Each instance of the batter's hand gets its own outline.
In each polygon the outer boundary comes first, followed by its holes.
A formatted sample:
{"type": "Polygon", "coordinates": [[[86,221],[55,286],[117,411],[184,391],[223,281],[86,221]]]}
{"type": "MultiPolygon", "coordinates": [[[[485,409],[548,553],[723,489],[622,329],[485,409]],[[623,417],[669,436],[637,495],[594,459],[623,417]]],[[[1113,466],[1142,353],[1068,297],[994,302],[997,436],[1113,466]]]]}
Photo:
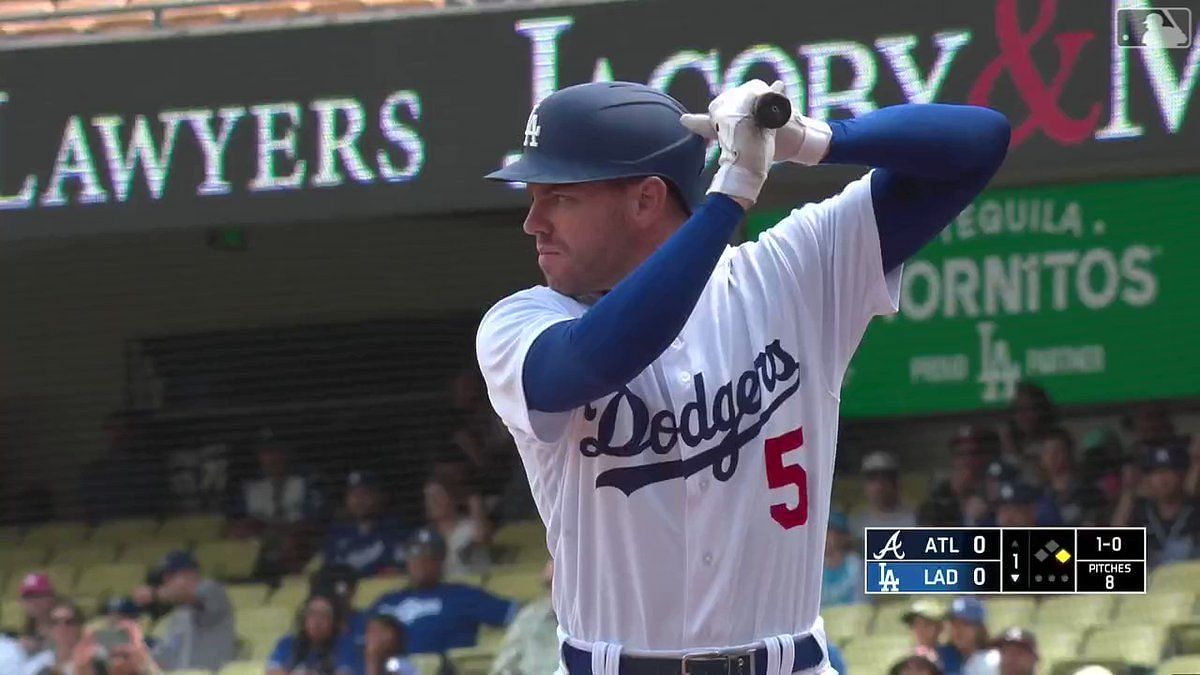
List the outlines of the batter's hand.
{"type": "Polygon", "coordinates": [[[768,87],[762,80],[752,80],[721,94],[709,104],[707,116],[684,115],[680,121],[692,131],[699,133],[696,127],[708,128],[720,145],[719,167],[708,192],[717,192],[736,198],[746,207],[756,201],[767,176],[775,150],[775,130],[760,128],[753,119],[753,106],[759,96],[770,91],[782,91],[782,83],[776,83],[776,88],[768,87]],[[704,124],[700,123],[696,118],[704,118],[704,124]]]}
{"type": "MultiPolygon", "coordinates": [[[[776,131],[773,162],[790,162],[808,165],[815,165],[822,161],[828,151],[832,133],[828,123],[793,112],[791,120],[776,131]]],[[[682,117],[681,121],[690,131],[710,140],[715,140],[718,136],[708,114],[687,114],[682,117]]],[[[783,93],[783,84],[778,81],[772,85],[771,90],[783,93]]]]}

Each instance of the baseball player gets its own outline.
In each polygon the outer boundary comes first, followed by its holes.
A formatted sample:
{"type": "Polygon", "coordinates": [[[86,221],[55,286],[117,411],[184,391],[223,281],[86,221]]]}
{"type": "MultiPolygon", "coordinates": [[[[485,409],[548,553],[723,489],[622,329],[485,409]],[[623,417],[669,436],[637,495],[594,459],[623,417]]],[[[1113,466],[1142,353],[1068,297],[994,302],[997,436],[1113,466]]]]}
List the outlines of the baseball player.
{"type": "Polygon", "coordinates": [[[562,644],[560,672],[576,675],[780,675],[796,672],[832,672],[819,610],[825,534],[834,464],[840,390],[849,360],[872,316],[897,311],[901,263],[939,232],[986,185],[1006,154],[1010,127],[1002,115],[984,108],[943,105],[903,105],[832,123],[797,115],[779,131],[758,128],[751,113],[759,96],[783,87],[754,80],[720,94],[702,115],[691,115],[674,99],[647,86],[618,82],[585,84],[559,90],[536,107],[526,124],[523,157],[487,178],[527,183],[532,202],[523,230],[534,238],[545,285],[521,290],[488,310],[477,333],[477,353],[491,402],[515,438],[542,518],[555,565],[552,596],[562,644]],[[796,209],[755,242],[729,247],[734,228],[758,196],[773,161],[865,165],[873,169],[828,200],[796,209]],[[718,168],[703,200],[694,199],[709,137],[720,144],[718,168]]]}

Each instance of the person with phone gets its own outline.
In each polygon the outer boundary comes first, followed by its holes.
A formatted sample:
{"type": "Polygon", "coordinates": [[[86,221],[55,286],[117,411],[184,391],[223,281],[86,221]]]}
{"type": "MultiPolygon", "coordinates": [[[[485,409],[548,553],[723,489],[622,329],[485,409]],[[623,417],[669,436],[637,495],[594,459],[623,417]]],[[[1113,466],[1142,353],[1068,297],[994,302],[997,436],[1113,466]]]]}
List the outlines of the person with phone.
{"type": "Polygon", "coordinates": [[[122,620],[116,624],[87,631],[73,650],[71,660],[71,669],[63,672],[72,675],[160,675],[161,671],[151,656],[140,626],[133,620],[122,620]]]}

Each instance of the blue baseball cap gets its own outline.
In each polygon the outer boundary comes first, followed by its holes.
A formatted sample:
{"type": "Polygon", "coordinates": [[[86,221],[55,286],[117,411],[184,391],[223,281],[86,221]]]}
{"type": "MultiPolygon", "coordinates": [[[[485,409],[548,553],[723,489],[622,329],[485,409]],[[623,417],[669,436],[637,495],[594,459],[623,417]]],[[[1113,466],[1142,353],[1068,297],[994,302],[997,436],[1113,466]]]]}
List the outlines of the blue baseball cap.
{"type": "Polygon", "coordinates": [[[978,600],[972,597],[957,597],[952,602],[949,613],[949,618],[980,625],[984,625],[986,615],[984,605],[978,600]]]}
{"type": "Polygon", "coordinates": [[[1184,443],[1179,441],[1169,442],[1170,443],[1150,445],[1145,448],[1141,463],[1144,470],[1150,471],[1160,469],[1166,469],[1178,471],[1186,471],[1190,462],[1187,449],[1184,443]]]}
{"type": "Polygon", "coordinates": [[[424,555],[429,555],[444,560],[446,553],[446,545],[444,539],[435,529],[427,527],[416,530],[407,542],[407,553],[408,557],[416,557],[424,555]]]}
{"type": "Polygon", "coordinates": [[[166,574],[187,570],[199,570],[199,565],[196,559],[189,551],[183,550],[175,550],[167,554],[162,564],[162,572],[166,574]]]}
{"type": "Polygon", "coordinates": [[[128,618],[136,618],[140,616],[142,612],[142,608],[137,605],[130,597],[111,597],[105,604],[105,614],[116,614],[128,618]]]}

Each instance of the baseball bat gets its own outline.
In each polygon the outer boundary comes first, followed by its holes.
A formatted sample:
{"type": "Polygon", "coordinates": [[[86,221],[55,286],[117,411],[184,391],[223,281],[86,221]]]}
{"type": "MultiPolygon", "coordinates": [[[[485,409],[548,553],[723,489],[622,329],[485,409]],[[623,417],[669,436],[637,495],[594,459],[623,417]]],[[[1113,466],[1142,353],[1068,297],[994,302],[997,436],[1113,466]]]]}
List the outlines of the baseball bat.
{"type": "Polygon", "coordinates": [[[786,125],[792,116],[792,110],[790,100],[782,94],[774,92],[769,92],[757,97],[752,112],[754,120],[760,127],[768,129],[777,129],[786,125]]]}

